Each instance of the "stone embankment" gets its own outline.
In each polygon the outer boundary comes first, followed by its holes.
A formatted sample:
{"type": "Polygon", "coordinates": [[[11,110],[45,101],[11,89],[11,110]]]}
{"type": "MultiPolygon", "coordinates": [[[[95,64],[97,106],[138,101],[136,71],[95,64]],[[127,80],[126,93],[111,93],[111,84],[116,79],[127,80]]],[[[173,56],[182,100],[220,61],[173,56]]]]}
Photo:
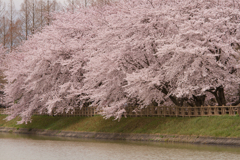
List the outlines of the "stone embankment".
{"type": "Polygon", "coordinates": [[[73,132],[69,131],[49,130],[30,129],[18,128],[8,128],[0,127],[0,132],[5,133],[25,134],[36,135],[61,137],[80,138],[100,139],[111,140],[117,140],[138,141],[145,141],[166,142],[174,142],[183,143],[202,144],[223,145],[229,145],[240,146],[240,138],[218,138],[212,137],[194,136],[174,135],[152,134],[148,134],[118,133],[114,133],[92,132],[73,132]]]}

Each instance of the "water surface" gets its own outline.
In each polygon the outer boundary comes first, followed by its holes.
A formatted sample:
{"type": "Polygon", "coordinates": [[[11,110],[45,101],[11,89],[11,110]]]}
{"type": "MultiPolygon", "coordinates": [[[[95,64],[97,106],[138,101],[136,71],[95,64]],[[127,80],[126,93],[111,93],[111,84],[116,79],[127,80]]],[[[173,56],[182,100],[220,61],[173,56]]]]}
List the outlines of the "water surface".
{"type": "Polygon", "coordinates": [[[229,159],[234,160],[234,159],[239,160],[240,158],[240,147],[224,146],[194,145],[188,144],[180,144],[153,142],[111,141],[95,140],[77,139],[61,138],[41,136],[18,135],[14,134],[0,134],[0,160],[69,160],[108,160],[112,159],[116,160],[133,159],[147,159],[151,160],[158,159],[170,160],[203,159],[220,159],[225,160],[229,159]]]}

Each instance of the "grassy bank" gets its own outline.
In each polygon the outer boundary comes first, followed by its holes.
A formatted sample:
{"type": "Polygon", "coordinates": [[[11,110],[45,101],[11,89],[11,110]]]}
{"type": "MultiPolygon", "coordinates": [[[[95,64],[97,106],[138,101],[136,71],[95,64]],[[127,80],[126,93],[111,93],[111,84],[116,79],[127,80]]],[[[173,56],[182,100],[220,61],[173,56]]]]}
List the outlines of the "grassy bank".
{"type": "Polygon", "coordinates": [[[6,122],[7,121],[3,120],[6,116],[4,115],[0,115],[0,127],[8,127],[36,129],[58,130],[73,131],[100,132],[123,133],[148,133],[153,134],[157,133],[162,134],[194,135],[201,136],[228,137],[240,137],[240,117],[236,116],[235,117],[229,116],[203,117],[186,118],[178,117],[134,117],[122,118],[120,122],[116,121],[113,121],[113,119],[104,120],[101,116],[89,117],[61,117],[39,116],[32,116],[32,123],[26,124],[16,125],[19,118],[6,122]]]}

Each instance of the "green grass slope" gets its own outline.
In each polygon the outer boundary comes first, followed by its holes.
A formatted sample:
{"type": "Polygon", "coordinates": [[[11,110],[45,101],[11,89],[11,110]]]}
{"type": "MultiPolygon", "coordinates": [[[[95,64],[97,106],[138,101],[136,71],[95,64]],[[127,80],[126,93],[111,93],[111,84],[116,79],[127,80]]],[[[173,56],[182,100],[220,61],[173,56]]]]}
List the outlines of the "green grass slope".
{"type": "Polygon", "coordinates": [[[120,122],[116,121],[112,119],[104,120],[102,116],[88,117],[62,117],[40,116],[32,116],[32,123],[18,125],[16,124],[19,118],[6,122],[4,119],[7,115],[0,115],[0,127],[9,127],[22,128],[37,129],[56,130],[75,131],[98,132],[125,133],[130,133],[167,134],[190,135],[202,136],[225,137],[240,137],[240,116],[227,116],[205,117],[196,117],[192,118],[180,117],[134,117],[122,118],[120,122]]]}

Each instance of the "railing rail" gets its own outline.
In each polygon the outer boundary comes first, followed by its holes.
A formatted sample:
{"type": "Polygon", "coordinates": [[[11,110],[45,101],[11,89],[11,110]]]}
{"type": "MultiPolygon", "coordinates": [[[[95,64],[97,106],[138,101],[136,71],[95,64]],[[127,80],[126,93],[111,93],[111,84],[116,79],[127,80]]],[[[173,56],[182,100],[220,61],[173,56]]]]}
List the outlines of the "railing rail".
{"type": "Polygon", "coordinates": [[[149,106],[140,110],[135,107],[130,107],[126,108],[126,115],[131,117],[132,116],[160,116],[164,117],[168,116],[173,117],[189,117],[208,116],[214,116],[225,115],[227,114],[232,116],[238,114],[240,114],[240,106],[211,106],[191,107],[180,107],[174,106],[176,107],[158,106],[149,106]]]}
{"type": "MultiPolygon", "coordinates": [[[[240,106],[212,106],[190,107],[179,107],[153,106],[149,106],[140,110],[135,107],[128,106],[126,109],[125,115],[129,117],[155,116],[162,117],[192,117],[209,116],[213,116],[228,115],[232,116],[236,115],[240,115],[240,106]]],[[[65,109],[64,111],[63,109],[62,113],[57,113],[55,108],[50,115],[53,116],[62,116],[66,117],[75,116],[82,116],[91,117],[95,115],[100,114],[96,111],[96,107],[83,107],[81,110],[80,108],[70,109],[67,113],[65,109]]],[[[36,115],[49,115],[46,109],[45,111],[44,111],[40,113],[35,111],[33,114],[36,115]]],[[[11,113],[11,110],[2,108],[0,108],[0,114],[6,114],[5,110],[9,112],[7,113],[11,113]]]]}
{"type": "MultiPolygon", "coordinates": [[[[50,115],[53,116],[62,116],[66,117],[75,116],[82,116],[91,117],[95,115],[95,108],[93,107],[83,107],[82,109],[78,108],[76,108],[68,110],[68,111],[67,113],[66,109],[61,112],[63,113],[57,113],[55,108],[54,110],[53,110],[50,115]]],[[[41,113],[35,111],[33,114],[36,115],[49,115],[46,109],[45,111],[44,111],[41,113]]]]}

